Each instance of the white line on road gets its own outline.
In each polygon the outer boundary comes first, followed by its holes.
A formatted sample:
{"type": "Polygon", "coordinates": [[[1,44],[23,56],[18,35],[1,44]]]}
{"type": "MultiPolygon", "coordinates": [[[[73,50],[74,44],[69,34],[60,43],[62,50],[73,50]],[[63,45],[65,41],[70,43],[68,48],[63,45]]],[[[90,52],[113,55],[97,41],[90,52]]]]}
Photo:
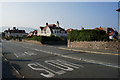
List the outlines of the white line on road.
{"type": "Polygon", "coordinates": [[[92,63],[98,64],[102,65],[116,68],[120,68],[120,67],[116,65],[112,65],[111,63],[104,63],[99,61],[88,59],[78,57],[74,57],[66,55],[64,55],[56,53],[45,51],[44,50],[32,49],[34,50],[46,53],[58,56],[71,59],[82,61],[92,63]]]}
{"type": "MultiPolygon", "coordinates": [[[[114,65],[111,63],[106,63],[94,60],[88,59],[77,57],[70,56],[66,55],[58,54],[60,53],[55,53],[48,51],[46,51],[38,49],[31,48],[23,46],[22,47],[30,49],[37,51],[43,52],[48,54],[52,54],[53,55],[62,57],[76,60],[81,61],[87,62],[91,63],[98,64],[102,65],[116,68],[120,68],[118,65],[114,65]]],[[[19,45],[18,44],[18,46],[19,46],[19,45]]]]}
{"type": "Polygon", "coordinates": [[[19,57],[15,52],[14,55],[18,58],[19,57]]]}
{"type": "Polygon", "coordinates": [[[2,54],[2,57],[4,57],[5,61],[9,62],[9,64],[18,75],[22,77],[20,78],[24,78],[23,74],[22,76],[21,74],[12,64],[8,61],[6,57],[5,58],[2,54]]]}

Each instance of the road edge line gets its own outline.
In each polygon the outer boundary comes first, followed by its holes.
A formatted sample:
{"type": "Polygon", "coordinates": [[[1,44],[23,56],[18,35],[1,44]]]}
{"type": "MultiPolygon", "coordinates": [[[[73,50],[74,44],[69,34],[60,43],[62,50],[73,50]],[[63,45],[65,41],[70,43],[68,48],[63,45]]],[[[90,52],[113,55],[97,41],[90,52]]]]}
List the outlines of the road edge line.
{"type": "Polygon", "coordinates": [[[4,57],[5,61],[7,61],[16,73],[22,78],[24,78],[23,74],[22,76],[21,73],[12,65],[4,55],[1,56],[4,57]]]}
{"type": "Polygon", "coordinates": [[[89,51],[81,50],[71,49],[60,47],[58,47],[58,49],[67,50],[75,51],[79,52],[79,51],[83,52],[87,52],[95,54],[102,54],[109,55],[113,55],[120,56],[120,54],[115,54],[117,53],[113,54],[115,53],[105,53],[93,51],[89,51]]]}

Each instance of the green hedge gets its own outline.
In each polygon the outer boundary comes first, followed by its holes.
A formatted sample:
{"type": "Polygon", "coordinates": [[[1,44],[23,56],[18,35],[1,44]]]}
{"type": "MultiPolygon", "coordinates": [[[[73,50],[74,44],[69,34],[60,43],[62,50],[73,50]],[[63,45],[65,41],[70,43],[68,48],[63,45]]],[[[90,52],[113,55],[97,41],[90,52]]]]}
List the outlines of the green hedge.
{"type": "Polygon", "coordinates": [[[41,41],[39,42],[43,43],[51,41],[61,41],[62,39],[61,38],[57,36],[52,35],[50,36],[33,36],[30,38],[25,38],[28,40],[32,40],[41,41]]]}
{"type": "Polygon", "coordinates": [[[105,41],[109,40],[109,38],[105,31],[101,30],[72,30],[74,31],[70,31],[68,35],[68,39],[71,41],[105,41]]]}
{"type": "Polygon", "coordinates": [[[2,32],[2,39],[5,39],[5,34],[6,33],[2,32]]]}

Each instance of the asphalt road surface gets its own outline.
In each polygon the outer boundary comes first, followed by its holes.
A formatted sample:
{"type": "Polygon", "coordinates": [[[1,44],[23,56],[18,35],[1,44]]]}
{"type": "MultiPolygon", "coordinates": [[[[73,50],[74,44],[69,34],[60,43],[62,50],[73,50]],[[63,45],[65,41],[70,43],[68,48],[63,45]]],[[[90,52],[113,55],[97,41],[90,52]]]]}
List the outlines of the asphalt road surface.
{"type": "Polygon", "coordinates": [[[2,77],[2,43],[0,41],[0,80],[2,77]]]}
{"type": "MultiPolygon", "coordinates": [[[[5,59],[9,62],[11,66],[15,68],[17,75],[21,76],[23,78],[118,78],[119,74],[119,71],[118,71],[120,67],[118,65],[118,56],[114,55],[95,54],[88,53],[84,52],[78,52],[66,50],[59,49],[59,47],[51,46],[47,45],[43,45],[28,43],[22,42],[4,41],[3,40],[2,49],[2,53],[5,59]]],[[[5,77],[3,74],[3,78],[8,78],[7,77],[7,76],[5,77]]]]}

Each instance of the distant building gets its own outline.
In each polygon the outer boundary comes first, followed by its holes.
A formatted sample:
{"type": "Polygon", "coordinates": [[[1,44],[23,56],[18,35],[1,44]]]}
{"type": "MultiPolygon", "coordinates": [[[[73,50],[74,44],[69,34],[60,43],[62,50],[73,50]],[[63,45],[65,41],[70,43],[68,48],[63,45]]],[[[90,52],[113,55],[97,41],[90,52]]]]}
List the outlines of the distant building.
{"type": "Polygon", "coordinates": [[[101,28],[94,28],[94,30],[103,30],[109,35],[109,39],[113,39],[114,38],[118,39],[118,32],[116,30],[109,27],[105,28],[99,27],[101,28]]]}
{"type": "Polygon", "coordinates": [[[31,31],[27,36],[29,37],[33,36],[37,36],[37,30],[33,30],[35,31],[31,31]]]}
{"type": "Polygon", "coordinates": [[[67,34],[74,29],[70,28],[66,30],[67,34]]]}
{"type": "Polygon", "coordinates": [[[64,29],[59,26],[59,23],[58,20],[56,24],[50,24],[46,23],[46,26],[42,27],[41,25],[38,29],[37,32],[38,37],[39,35],[42,36],[51,36],[52,35],[62,37],[64,38],[67,37],[67,33],[64,29]]]}
{"type": "Polygon", "coordinates": [[[21,36],[26,35],[28,34],[24,31],[26,30],[20,30],[15,28],[17,27],[12,27],[14,28],[10,30],[10,28],[7,28],[9,29],[4,31],[5,35],[5,37],[11,37],[9,36],[18,37],[16,36],[21,37],[23,37],[21,36]]]}

